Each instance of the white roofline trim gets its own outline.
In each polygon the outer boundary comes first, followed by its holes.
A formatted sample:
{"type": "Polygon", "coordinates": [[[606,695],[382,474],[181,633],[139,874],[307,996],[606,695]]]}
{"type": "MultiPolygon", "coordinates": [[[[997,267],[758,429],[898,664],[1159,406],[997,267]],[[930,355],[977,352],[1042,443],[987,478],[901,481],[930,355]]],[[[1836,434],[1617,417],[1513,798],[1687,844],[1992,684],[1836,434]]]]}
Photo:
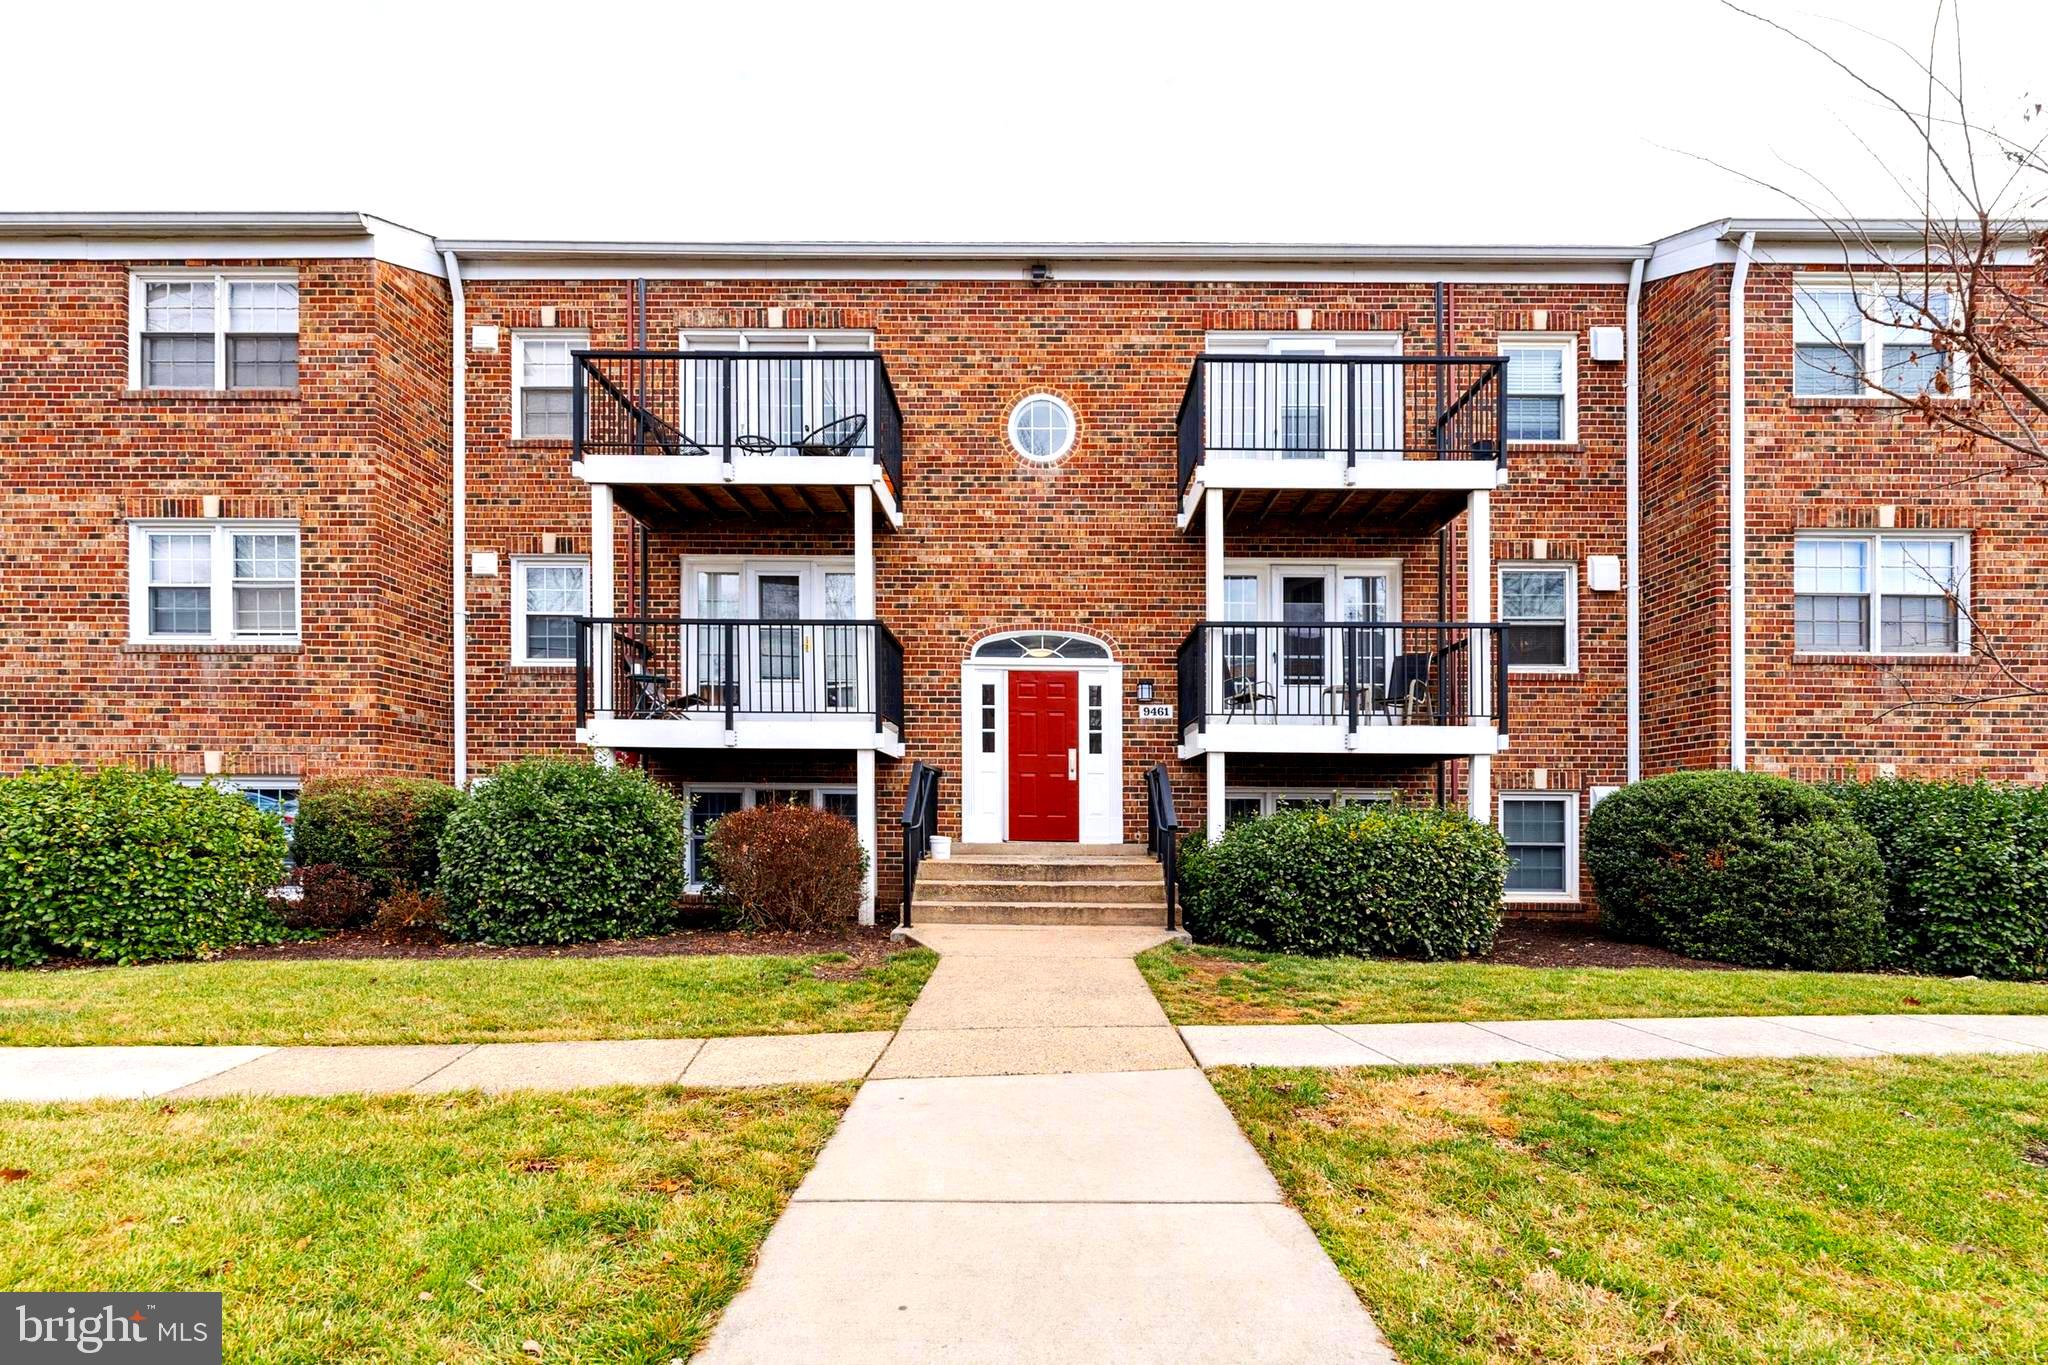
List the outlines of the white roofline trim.
{"type": "Polygon", "coordinates": [[[689,243],[436,239],[438,247],[468,258],[523,259],[662,258],[674,261],[720,262],[859,261],[865,262],[924,261],[1027,264],[1038,261],[1271,263],[1340,265],[1394,262],[1490,263],[1495,262],[1569,264],[1628,262],[1650,256],[1650,246],[1468,244],[1464,245],[1217,243],[817,242],[689,243]]]}

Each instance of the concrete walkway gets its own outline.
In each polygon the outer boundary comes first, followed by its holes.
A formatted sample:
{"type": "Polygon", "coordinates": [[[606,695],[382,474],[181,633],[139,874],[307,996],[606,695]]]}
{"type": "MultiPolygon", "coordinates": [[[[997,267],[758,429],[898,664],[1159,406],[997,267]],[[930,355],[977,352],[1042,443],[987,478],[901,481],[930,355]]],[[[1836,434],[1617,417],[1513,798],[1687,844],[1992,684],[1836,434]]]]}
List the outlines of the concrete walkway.
{"type": "Polygon", "coordinates": [[[1184,1026],[1180,1031],[1200,1066],[1340,1067],[1704,1058],[1821,1057],[2048,1052],[2048,1016],[1890,1014],[1845,1016],[1708,1017],[1331,1025],[1184,1026]]]}
{"type": "Polygon", "coordinates": [[[753,1278],[717,1326],[699,1364],[951,1360],[981,1362],[1385,1362],[1393,1359],[1366,1312],[1203,1078],[1130,959],[1165,935],[1130,929],[943,926],[917,933],[943,960],[764,1246],[753,1278]]]}
{"type": "Polygon", "coordinates": [[[120,1098],[315,1095],[412,1092],[562,1090],[614,1085],[748,1086],[857,1080],[865,1076],[894,1034],[883,1031],[747,1037],[438,1045],[271,1047],[228,1046],[46,1047],[0,1048],[0,1100],[63,1101],[120,1098]]]}

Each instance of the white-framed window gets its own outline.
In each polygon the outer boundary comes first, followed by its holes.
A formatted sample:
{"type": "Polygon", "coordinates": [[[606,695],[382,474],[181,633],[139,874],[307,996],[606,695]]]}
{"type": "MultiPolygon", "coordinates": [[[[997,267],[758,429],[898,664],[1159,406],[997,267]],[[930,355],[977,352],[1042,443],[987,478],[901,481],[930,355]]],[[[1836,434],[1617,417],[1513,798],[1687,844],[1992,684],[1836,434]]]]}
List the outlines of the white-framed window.
{"type": "Polygon", "coordinates": [[[684,435],[712,447],[738,437],[753,436],[772,442],[782,454],[801,448],[806,436],[858,415],[865,421],[854,448],[872,456],[878,415],[876,365],[856,354],[875,350],[875,334],[864,330],[791,330],[771,329],[685,329],[678,334],[678,348],[685,352],[742,353],[742,358],[728,368],[719,359],[685,360],[679,365],[679,405],[684,435]],[[777,353],[781,358],[746,359],[752,352],[777,353]],[[728,412],[734,429],[725,431],[728,412]]]}
{"type": "Polygon", "coordinates": [[[587,332],[551,329],[532,331],[515,331],[512,335],[512,439],[568,439],[572,434],[572,352],[589,347],[587,332]]]}
{"type": "Polygon", "coordinates": [[[1896,280],[1883,283],[1824,277],[1799,280],[1794,287],[1794,396],[1837,397],[1883,397],[1882,390],[1911,397],[1930,392],[1960,396],[1967,394],[1967,358],[1947,355],[1933,344],[1934,333],[1953,316],[1954,299],[1944,290],[1896,280]]]}
{"type": "Polygon", "coordinates": [[[299,304],[297,278],[291,271],[223,272],[187,270],[139,272],[130,277],[130,387],[157,389],[294,389],[298,383],[299,304]]]}
{"type": "Polygon", "coordinates": [[[1504,897],[1511,900],[1573,900],[1577,898],[1578,795],[1573,792],[1504,793],[1499,800],[1500,827],[1510,861],[1504,897]]]}
{"type": "Polygon", "coordinates": [[[300,635],[300,576],[299,531],[297,523],[179,520],[130,523],[130,639],[142,643],[296,643],[300,635]]]}
{"type": "Polygon", "coordinates": [[[239,794],[258,809],[278,816],[289,836],[293,831],[298,811],[301,783],[298,778],[269,776],[180,777],[179,782],[187,786],[211,786],[239,794]]]}
{"type": "Polygon", "coordinates": [[[1073,447],[1077,429],[1074,411],[1064,398],[1048,393],[1036,393],[1023,398],[1011,410],[1008,421],[1008,439],[1017,453],[1036,463],[1052,463],[1062,459],[1073,447]]]}
{"type": "Polygon", "coordinates": [[[1510,670],[1521,672],[1566,674],[1577,671],[1576,628],[1577,591],[1575,563],[1539,562],[1502,564],[1498,570],[1499,616],[1506,625],[1504,645],[1510,670]]]}
{"type": "Polygon", "coordinates": [[[731,812],[779,802],[792,803],[826,811],[857,827],[858,796],[856,788],[835,786],[691,785],[684,790],[689,804],[689,838],[686,856],[686,876],[692,889],[701,888],[704,847],[714,821],[731,812]]]}
{"type": "Polygon", "coordinates": [[[1267,816],[1286,810],[1328,808],[1358,804],[1386,804],[1395,800],[1392,791],[1354,789],[1255,788],[1232,787],[1225,794],[1225,827],[1245,820],[1267,816]]]}
{"type": "Polygon", "coordinates": [[[1801,653],[1924,654],[1967,654],[1969,543],[1967,535],[1915,532],[1801,534],[1795,538],[1794,581],[1795,649],[1801,653]]]}
{"type": "Polygon", "coordinates": [[[513,592],[512,657],[515,666],[573,667],[577,655],[576,618],[588,614],[589,592],[589,562],[582,556],[521,556],[512,559],[513,592]]]}
{"type": "Polygon", "coordinates": [[[1511,333],[1500,336],[1501,353],[1506,359],[1507,441],[1528,443],[1573,443],[1577,441],[1576,363],[1577,336],[1568,333],[1511,333]]]}

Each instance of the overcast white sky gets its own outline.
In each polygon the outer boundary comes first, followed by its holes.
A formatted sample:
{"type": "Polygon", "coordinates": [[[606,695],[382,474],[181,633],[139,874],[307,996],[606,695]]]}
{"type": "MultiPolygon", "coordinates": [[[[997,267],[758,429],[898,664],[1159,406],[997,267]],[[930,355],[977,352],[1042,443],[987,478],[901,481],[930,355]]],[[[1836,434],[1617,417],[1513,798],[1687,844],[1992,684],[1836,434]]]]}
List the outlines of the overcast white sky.
{"type": "MultiPolygon", "coordinates": [[[[106,3],[20,6],[7,19],[8,75],[0,85],[0,209],[364,209],[442,236],[705,240],[864,239],[1634,243],[1725,214],[1791,214],[1797,207],[1685,155],[1692,152],[1771,177],[1816,169],[1864,215],[1911,210],[1845,126],[1881,131],[1880,150],[1913,162],[1869,97],[1782,38],[1708,0],[1292,5],[1269,0],[1058,3],[753,0],[650,6],[499,3],[445,16],[429,5],[267,4],[180,10],[106,3]]],[[[2048,2],[1967,0],[1963,13],[1974,113],[2016,128],[2023,100],[2048,96],[2048,2]]],[[[1911,91],[1912,73],[1849,23],[1924,50],[1932,0],[1749,0],[1911,91]]]]}

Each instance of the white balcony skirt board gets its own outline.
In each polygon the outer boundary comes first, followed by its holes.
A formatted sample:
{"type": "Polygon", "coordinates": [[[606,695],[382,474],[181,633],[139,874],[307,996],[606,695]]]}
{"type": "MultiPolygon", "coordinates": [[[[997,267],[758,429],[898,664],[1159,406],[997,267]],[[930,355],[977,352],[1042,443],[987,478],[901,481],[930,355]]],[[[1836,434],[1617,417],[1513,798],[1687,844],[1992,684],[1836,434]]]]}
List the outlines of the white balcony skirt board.
{"type": "Polygon", "coordinates": [[[846,456],[756,455],[736,454],[731,462],[731,478],[727,477],[726,462],[717,454],[699,456],[633,455],[587,455],[571,468],[587,482],[610,484],[738,484],[780,486],[868,486],[881,477],[881,467],[875,460],[846,456]]]}
{"type": "Polygon", "coordinates": [[[898,758],[904,754],[903,740],[891,727],[877,732],[870,717],[843,720],[790,718],[776,720],[736,717],[733,734],[736,742],[729,743],[722,713],[708,709],[689,719],[598,718],[577,730],[577,742],[598,747],[630,749],[872,750],[898,758]]]}
{"type": "Polygon", "coordinates": [[[1363,757],[1426,757],[1492,754],[1506,750],[1506,739],[1490,725],[1437,726],[1433,725],[1363,725],[1348,733],[1344,725],[1278,724],[1212,720],[1205,732],[1186,731],[1178,755],[1187,760],[1205,753],[1281,754],[1286,755],[1351,754],[1363,757]],[[1355,741],[1347,747],[1347,732],[1355,741]]]}
{"type": "Polygon", "coordinates": [[[1305,460],[1208,458],[1195,468],[1180,506],[1177,528],[1185,532],[1199,512],[1205,490],[1445,491],[1468,492],[1507,486],[1507,473],[1492,460],[1417,460],[1369,459],[1361,456],[1348,480],[1343,459],[1305,460]]]}

